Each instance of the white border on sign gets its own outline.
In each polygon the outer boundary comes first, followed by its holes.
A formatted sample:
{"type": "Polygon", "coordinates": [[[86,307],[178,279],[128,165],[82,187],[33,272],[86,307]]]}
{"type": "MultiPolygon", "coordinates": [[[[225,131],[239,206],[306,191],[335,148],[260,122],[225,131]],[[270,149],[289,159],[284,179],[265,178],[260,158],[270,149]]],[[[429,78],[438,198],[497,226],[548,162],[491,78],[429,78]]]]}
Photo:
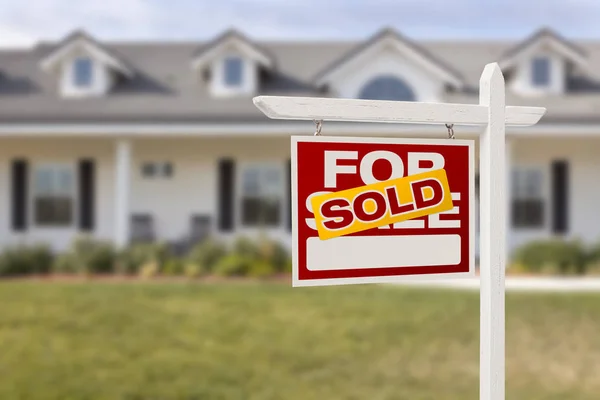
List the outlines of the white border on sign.
{"type": "Polygon", "coordinates": [[[471,278],[475,276],[475,213],[474,178],[475,174],[474,151],[474,140],[450,139],[423,139],[393,138],[322,136],[291,136],[291,192],[292,200],[291,204],[292,214],[292,255],[293,259],[292,278],[292,287],[301,287],[343,285],[377,283],[394,283],[412,280],[448,279],[471,278]],[[297,163],[297,145],[302,142],[345,143],[416,144],[452,146],[468,146],[469,171],[469,272],[434,274],[375,277],[343,278],[304,280],[299,280],[298,261],[298,203],[297,199],[298,193],[297,182],[298,178],[297,163]]]}

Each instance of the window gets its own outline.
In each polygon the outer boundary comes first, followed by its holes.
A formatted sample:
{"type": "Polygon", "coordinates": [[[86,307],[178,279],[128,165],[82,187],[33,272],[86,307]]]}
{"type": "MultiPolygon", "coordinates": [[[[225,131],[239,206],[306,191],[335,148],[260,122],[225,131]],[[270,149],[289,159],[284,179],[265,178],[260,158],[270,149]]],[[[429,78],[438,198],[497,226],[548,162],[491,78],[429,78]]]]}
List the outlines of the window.
{"type": "Polygon", "coordinates": [[[87,58],[79,58],[74,61],[73,70],[74,68],[74,85],[77,87],[87,87],[91,86],[92,82],[92,74],[93,64],[91,59],[87,58]]]}
{"type": "Polygon", "coordinates": [[[169,162],[167,162],[162,164],[162,175],[165,177],[171,177],[173,174],[173,167],[171,163],[169,162]]]}
{"type": "Polygon", "coordinates": [[[412,88],[402,80],[393,76],[380,76],[370,81],[362,88],[359,96],[361,99],[378,100],[412,101],[416,100],[412,88]]]}
{"type": "Polygon", "coordinates": [[[155,178],[160,177],[167,178],[171,177],[174,173],[174,169],[172,163],[168,162],[144,162],[141,167],[141,173],[144,178],[155,178]]]}
{"type": "Polygon", "coordinates": [[[225,59],[224,64],[224,79],[226,86],[236,87],[241,86],[242,82],[243,66],[243,60],[238,57],[230,57],[225,59]]]}
{"type": "Polygon", "coordinates": [[[539,57],[532,60],[532,80],[534,86],[547,86],[550,82],[550,59],[543,57],[539,57]]]}
{"type": "Polygon", "coordinates": [[[278,226],[281,222],[282,199],[283,183],[282,170],[276,167],[254,166],[245,169],[242,174],[241,203],[241,210],[242,224],[245,226],[257,227],[264,226],[278,226]]]}
{"type": "Polygon", "coordinates": [[[36,169],[33,182],[33,194],[34,222],[39,226],[70,226],[73,222],[75,182],[73,169],[68,166],[57,165],[40,167],[36,169]]]}
{"type": "Polygon", "coordinates": [[[544,211],[543,174],[542,170],[533,168],[526,169],[522,168],[513,170],[512,175],[512,220],[514,228],[539,228],[543,226],[544,220],[544,211]]]}
{"type": "Polygon", "coordinates": [[[141,172],[143,177],[147,178],[151,178],[155,176],[155,163],[145,163],[142,165],[141,172]]]}

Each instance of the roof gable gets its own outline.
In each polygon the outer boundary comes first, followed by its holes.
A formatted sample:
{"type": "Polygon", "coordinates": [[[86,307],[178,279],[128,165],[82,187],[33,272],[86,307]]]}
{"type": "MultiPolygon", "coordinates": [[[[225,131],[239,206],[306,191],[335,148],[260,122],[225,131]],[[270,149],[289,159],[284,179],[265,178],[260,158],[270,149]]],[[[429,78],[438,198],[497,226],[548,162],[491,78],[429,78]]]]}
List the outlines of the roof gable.
{"type": "Polygon", "coordinates": [[[499,64],[503,69],[512,67],[516,61],[540,48],[545,46],[550,48],[567,59],[585,69],[588,69],[587,53],[582,48],[567,40],[549,28],[544,28],[539,30],[525,40],[505,52],[500,59],[499,64]]]}
{"type": "Polygon", "coordinates": [[[314,79],[318,85],[323,85],[334,75],[347,65],[358,59],[367,52],[376,47],[381,46],[390,45],[427,70],[436,75],[446,82],[459,87],[465,86],[461,74],[434,56],[424,48],[408,39],[392,29],[384,29],[367,41],[357,46],[325,68],[314,79]]]}
{"type": "Polygon", "coordinates": [[[238,49],[243,53],[260,64],[268,68],[274,67],[275,63],[274,57],[265,49],[257,44],[241,33],[235,30],[228,30],[223,34],[200,48],[195,54],[192,61],[193,68],[197,68],[209,62],[222,50],[230,46],[238,49]]]}
{"type": "Polygon", "coordinates": [[[83,31],[77,30],[72,33],[52,48],[52,49],[41,61],[41,66],[43,70],[48,70],[54,67],[64,60],[73,51],[77,49],[81,49],[87,52],[95,58],[101,61],[107,65],[129,77],[134,76],[134,69],[125,61],[123,57],[117,54],[100,43],[83,31]]]}

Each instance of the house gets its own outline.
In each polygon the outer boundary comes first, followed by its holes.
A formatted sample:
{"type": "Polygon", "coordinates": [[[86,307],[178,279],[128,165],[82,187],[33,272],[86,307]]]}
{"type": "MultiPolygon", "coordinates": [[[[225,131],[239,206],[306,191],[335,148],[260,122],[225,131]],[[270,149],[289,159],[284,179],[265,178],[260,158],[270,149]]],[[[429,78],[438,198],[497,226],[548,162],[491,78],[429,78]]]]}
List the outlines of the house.
{"type": "MultiPolygon", "coordinates": [[[[533,239],[562,236],[594,241],[600,237],[600,42],[568,40],[545,28],[520,41],[478,41],[416,42],[390,29],[385,29],[361,42],[262,42],[231,30],[208,42],[156,42],[150,43],[101,42],[79,30],[57,43],[41,43],[31,49],[0,51],[0,211],[0,245],[44,242],[61,251],[81,231],[121,246],[140,238],[174,241],[209,232],[223,237],[264,232],[289,244],[291,240],[289,181],[290,134],[312,134],[315,127],[309,122],[268,120],[252,103],[253,95],[317,96],[432,102],[478,103],[478,80],[485,63],[499,61],[507,83],[507,104],[543,106],[549,111],[536,127],[507,129],[507,165],[510,171],[509,245],[511,249],[533,239]]],[[[324,123],[323,135],[350,135],[448,137],[444,127],[388,124],[324,123]]],[[[456,127],[456,138],[477,138],[476,128],[456,127]]]]}

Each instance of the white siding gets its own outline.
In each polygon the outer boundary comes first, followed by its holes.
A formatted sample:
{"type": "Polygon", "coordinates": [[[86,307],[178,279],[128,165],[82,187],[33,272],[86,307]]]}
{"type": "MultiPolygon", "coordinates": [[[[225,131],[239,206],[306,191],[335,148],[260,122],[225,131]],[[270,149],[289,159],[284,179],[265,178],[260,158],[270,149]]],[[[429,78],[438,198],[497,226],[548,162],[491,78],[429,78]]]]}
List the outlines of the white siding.
{"type": "MultiPolygon", "coordinates": [[[[135,169],[133,175],[132,212],[142,212],[151,214],[155,217],[157,233],[161,239],[173,240],[181,238],[189,232],[190,215],[198,213],[211,215],[213,227],[217,227],[218,197],[218,183],[217,168],[219,159],[225,157],[232,158],[236,163],[236,170],[238,174],[245,163],[257,161],[274,163],[284,169],[290,153],[289,138],[268,139],[228,138],[226,139],[207,139],[151,140],[137,141],[133,143],[133,164],[135,169]],[[175,169],[172,178],[144,179],[141,174],[141,164],[149,161],[161,162],[170,161],[175,169]]],[[[283,228],[273,230],[269,233],[288,241],[289,232],[285,229],[285,218],[283,228]]],[[[237,224],[239,215],[235,214],[237,232],[252,234],[255,230],[244,230],[237,224]]],[[[236,203],[236,211],[239,206],[239,199],[236,203]]],[[[239,187],[235,191],[239,196],[239,187]]]]}
{"type": "Polygon", "coordinates": [[[567,160],[569,165],[568,227],[569,231],[567,236],[571,238],[579,238],[587,242],[595,241],[600,239],[600,159],[598,155],[600,151],[600,139],[563,139],[537,138],[533,139],[520,139],[514,142],[512,149],[513,165],[540,166],[545,174],[546,212],[545,227],[535,230],[512,230],[510,242],[514,248],[523,244],[532,239],[541,238],[547,238],[552,236],[552,224],[551,163],[555,160],[567,160]]]}

